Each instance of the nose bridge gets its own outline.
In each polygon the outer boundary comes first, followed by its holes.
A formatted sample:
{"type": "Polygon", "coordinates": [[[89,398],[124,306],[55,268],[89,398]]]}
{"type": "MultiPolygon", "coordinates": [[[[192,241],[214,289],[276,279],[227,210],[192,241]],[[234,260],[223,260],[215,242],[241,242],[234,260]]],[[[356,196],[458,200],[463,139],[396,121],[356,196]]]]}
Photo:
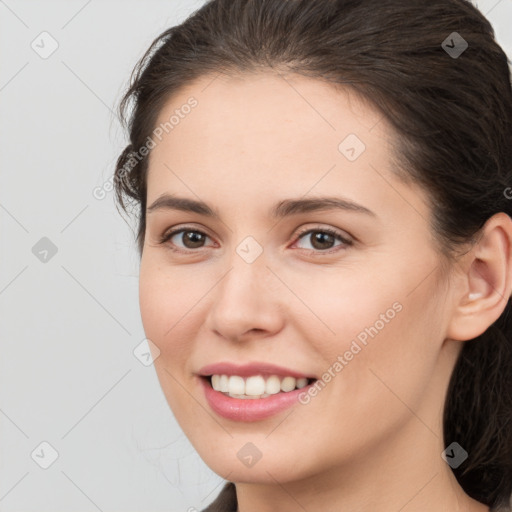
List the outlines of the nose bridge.
{"type": "MultiPolygon", "coordinates": [[[[244,255],[240,256],[239,251],[239,246],[233,253],[228,262],[229,266],[229,271],[221,282],[219,288],[217,300],[218,304],[224,301],[229,304],[240,307],[256,307],[257,303],[265,298],[265,291],[267,288],[268,275],[269,271],[266,266],[266,259],[263,253],[254,259],[252,259],[253,253],[250,259],[245,259],[244,255]]],[[[245,255],[250,254],[250,249],[245,255]]]]}
{"type": "MultiPolygon", "coordinates": [[[[252,298],[248,293],[256,293],[259,289],[259,285],[263,285],[267,282],[269,270],[266,266],[268,262],[268,253],[264,250],[263,243],[260,243],[253,235],[246,235],[238,244],[234,246],[230,254],[226,256],[226,264],[229,265],[229,272],[222,281],[226,281],[221,284],[222,295],[229,299],[231,297],[241,301],[252,298]]],[[[264,292],[265,286],[262,286],[260,291],[264,292]]]]}
{"type": "Polygon", "coordinates": [[[262,246],[253,239],[244,239],[234,250],[230,258],[226,258],[228,269],[219,283],[209,313],[207,322],[210,328],[227,338],[236,339],[242,336],[246,332],[254,329],[266,331],[272,331],[279,327],[280,321],[280,309],[277,303],[279,295],[273,292],[274,287],[268,281],[274,277],[267,267],[268,261],[262,246]]]}

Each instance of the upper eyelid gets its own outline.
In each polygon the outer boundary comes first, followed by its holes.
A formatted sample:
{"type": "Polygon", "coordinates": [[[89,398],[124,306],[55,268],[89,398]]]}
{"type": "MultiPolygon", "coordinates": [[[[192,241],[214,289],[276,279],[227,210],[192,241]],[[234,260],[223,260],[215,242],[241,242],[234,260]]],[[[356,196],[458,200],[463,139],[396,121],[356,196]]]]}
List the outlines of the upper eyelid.
{"type": "MultiPolygon", "coordinates": [[[[298,230],[293,236],[295,244],[302,237],[315,231],[323,232],[324,231],[330,232],[347,245],[353,244],[356,239],[351,235],[339,229],[329,226],[315,225],[317,226],[308,227],[298,230]]],[[[196,232],[201,233],[211,239],[213,238],[202,228],[197,228],[194,226],[186,226],[168,229],[160,237],[163,243],[173,237],[187,231],[196,232]]],[[[202,247],[196,250],[192,249],[187,250],[191,252],[195,252],[206,247],[202,247]]],[[[317,251],[321,253],[322,251],[317,251]]]]}
{"type": "Polygon", "coordinates": [[[181,227],[166,229],[160,237],[162,239],[169,238],[187,231],[198,232],[203,234],[211,239],[212,237],[202,228],[197,228],[193,226],[188,226],[184,225],[186,226],[181,227]]]}

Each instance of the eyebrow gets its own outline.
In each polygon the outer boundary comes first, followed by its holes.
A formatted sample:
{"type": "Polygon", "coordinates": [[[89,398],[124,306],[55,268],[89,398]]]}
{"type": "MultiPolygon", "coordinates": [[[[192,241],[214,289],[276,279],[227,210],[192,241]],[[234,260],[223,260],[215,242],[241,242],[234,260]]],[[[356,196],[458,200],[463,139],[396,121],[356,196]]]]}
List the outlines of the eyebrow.
{"type": "MultiPolygon", "coordinates": [[[[366,214],[371,216],[376,217],[375,213],[364,206],[345,198],[337,197],[318,197],[314,198],[285,199],[279,202],[270,209],[270,217],[276,219],[304,213],[337,209],[347,211],[352,211],[366,214]]],[[[152,203],[147,209],[147,214],[159,210],[176,210],[196,213],[208,217],[220,220],[220,216],[216,210],[203,201],[164,194],[152,203]]]]}

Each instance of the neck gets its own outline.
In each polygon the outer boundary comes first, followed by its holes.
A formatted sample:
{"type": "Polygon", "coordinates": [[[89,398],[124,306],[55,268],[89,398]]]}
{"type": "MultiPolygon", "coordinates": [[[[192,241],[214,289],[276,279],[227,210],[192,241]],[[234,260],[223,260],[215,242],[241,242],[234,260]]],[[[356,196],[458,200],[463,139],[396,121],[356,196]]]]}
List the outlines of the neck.
{"type": "Polygon", "coordinates": [[[411,416],[410,420],[390,439],[368,448],[364,454],[358,453],[358,458],[339,466],[330,467],[323,472],[297,481],[288,481],[285,475],[269,474],[269,481],[262,483],[236,483],[238,512],[293,512],[319,510],[323,512],[429,512],[489,512],[489,508],[468,496],[459,485],[451,469],[440,455],[444,448],[441,435],[421,422],[417,416],[411,416]]]}

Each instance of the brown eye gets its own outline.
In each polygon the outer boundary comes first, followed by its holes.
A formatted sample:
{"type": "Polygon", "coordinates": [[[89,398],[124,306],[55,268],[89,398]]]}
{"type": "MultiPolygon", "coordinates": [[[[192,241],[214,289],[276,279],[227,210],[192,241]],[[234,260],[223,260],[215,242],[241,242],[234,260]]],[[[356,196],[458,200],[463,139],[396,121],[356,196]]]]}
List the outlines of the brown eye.
{"type": "Polygon", "coordinates": [[[202,247],[204,243],[204,236],[202,233],[191,231],[184,231],[183,233],[182,240],[185,246],[186,247],[192,249],[202,247]]]}
{"type": "Polygon", "coordinates": [[[204,233],[195,229],[185,228],[171,231],[165,234],[161,239],[161,243],[171,242],[171,245],[176,247],[176,250],[184,249],[189,250],[198,249],[204,247],[205,240],[210,237],[204,233]],[[180,241],[182,245],[177,242],[180,241]],[[171,240],[175,238],[175,241],[171,240]]]}
{"type": "Polygon", "coordinates": [[[352,245],[352,242],[344,237],[339,233],[331,229],[323,228],[317,228],[308,230],[300,234],[298,240],[305,239],[309,239],[313,250],[317,252],[326,252],[330,249],[337,247],[335,243],[337,239],[341,242],[338,246],[348,246],[352,245]]]}
{"type": "Polygon", "coordinates": [[[324,249],[328,249],[332,247],[335,241],[334,236],[330,234],[322,232],[314,232],[316,233],[311,233],[312,237],[311,236],[312,246],[320,250],[324,249]]]}

